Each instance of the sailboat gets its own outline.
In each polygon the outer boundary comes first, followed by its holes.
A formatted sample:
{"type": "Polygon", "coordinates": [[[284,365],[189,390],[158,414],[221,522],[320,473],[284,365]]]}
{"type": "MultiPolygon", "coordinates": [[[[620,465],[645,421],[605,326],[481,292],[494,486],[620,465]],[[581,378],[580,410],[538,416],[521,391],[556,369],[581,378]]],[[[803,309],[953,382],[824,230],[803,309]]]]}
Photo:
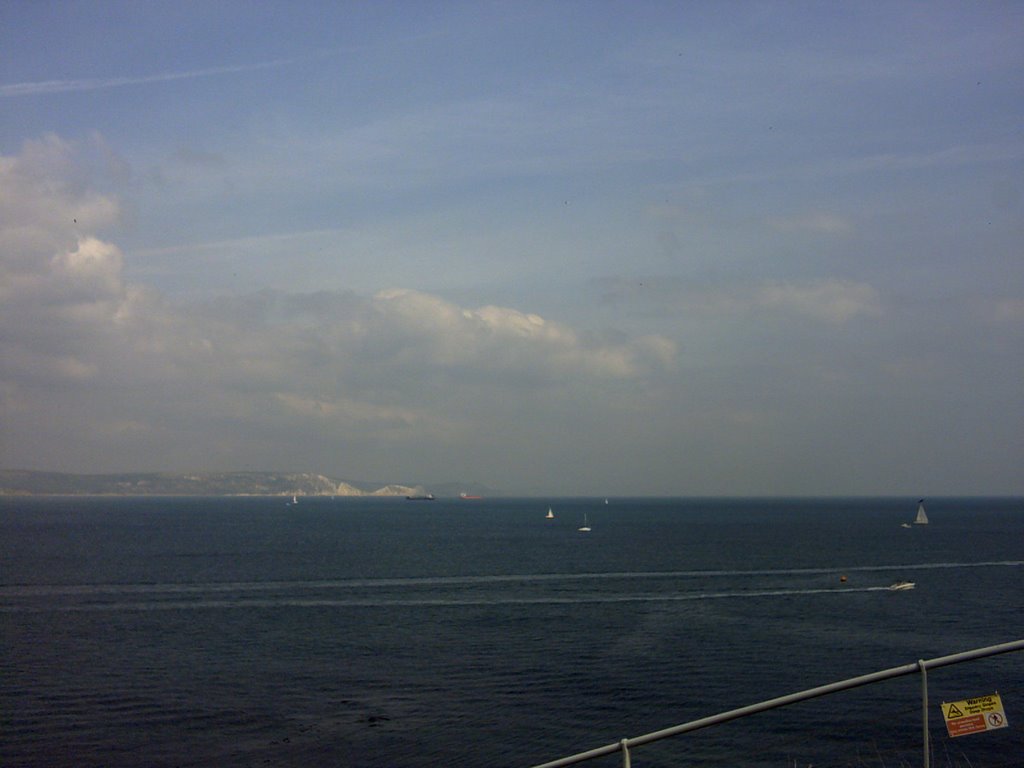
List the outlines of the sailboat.
{"type": "Polygon", "coordinates": [[[545,519],[554,519],[554,515],[551,507],[550,506],[545,517],[545,519]]]}
{"type": "Polygon", "coordinates": [[[929,524],[929,521],[925,511],[923,499],[920,499],[918,505],[917,512],[914,523],[918,525],[925,525],[929,524]]]}
{"type": "Polygon", "coordinates": [[[592,531],[585,513],[584,518],[583,525],[577,529],[580,532],[588,532],[592,531]]]}

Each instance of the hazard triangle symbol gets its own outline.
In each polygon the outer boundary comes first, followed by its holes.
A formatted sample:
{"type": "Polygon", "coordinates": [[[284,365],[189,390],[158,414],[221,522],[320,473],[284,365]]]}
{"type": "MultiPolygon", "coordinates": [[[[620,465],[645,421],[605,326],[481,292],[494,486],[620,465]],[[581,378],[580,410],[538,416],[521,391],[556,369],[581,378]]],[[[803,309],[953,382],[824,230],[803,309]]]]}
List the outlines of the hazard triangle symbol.
{"type": "Polygon", "coordinates": [[[955,704],[950,704],[946,717],[948,719],[952,719],[961,717],[965,716],[963,714],[955,704]]]}

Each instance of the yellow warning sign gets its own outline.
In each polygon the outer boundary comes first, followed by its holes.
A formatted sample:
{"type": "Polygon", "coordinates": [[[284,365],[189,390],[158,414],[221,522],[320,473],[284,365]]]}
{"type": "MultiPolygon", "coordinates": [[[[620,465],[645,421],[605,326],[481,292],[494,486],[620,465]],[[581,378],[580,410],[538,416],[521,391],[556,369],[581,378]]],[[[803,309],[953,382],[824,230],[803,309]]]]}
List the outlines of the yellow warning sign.
{"type": "Polygon", "coordinates": [[[999,693],[987,695],[941,705],[949,736],[954,737],[1006,727],[1007,723],[1005,714],[999,693]]]}

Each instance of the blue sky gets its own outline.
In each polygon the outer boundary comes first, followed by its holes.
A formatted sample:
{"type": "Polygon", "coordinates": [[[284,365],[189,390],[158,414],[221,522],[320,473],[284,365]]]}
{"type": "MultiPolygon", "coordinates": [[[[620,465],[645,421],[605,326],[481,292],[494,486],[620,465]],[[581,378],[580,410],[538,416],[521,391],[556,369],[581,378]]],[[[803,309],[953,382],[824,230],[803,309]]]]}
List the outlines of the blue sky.
{"type": "Polygon", "coordinates": [[[74,471],[289,469],[392,482],[473,481],[518,494],[999,494],[1024,492],[1024,7],[1017,3],[188,3],[32,2],[0,6],[0,412],[3,466],[74,471]]]}

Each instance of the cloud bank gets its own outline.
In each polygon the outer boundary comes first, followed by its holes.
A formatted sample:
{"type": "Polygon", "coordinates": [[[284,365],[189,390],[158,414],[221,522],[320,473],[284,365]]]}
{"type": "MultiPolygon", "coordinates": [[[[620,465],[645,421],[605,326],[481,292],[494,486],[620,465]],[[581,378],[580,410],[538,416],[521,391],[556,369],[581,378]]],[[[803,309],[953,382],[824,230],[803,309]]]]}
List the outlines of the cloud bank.
{"type": "MultiPolygon", "coordinates": [[[[733,493],[917,489],[922,477],[966,483],[977,477],[1010,477],[1020,449],[1019,413],[1021,301],[1009,287],[993,300],[966,292],[937,311],[926,298],[892,302],[892,287],[864,276],[749,274],[687,278],[682,275],[597,277],[591,327],[500,303],[460,301],[420,288],[293,290],[274,288],[180,300],[129,277],[133,254],[121,239],[126,207],[88,151],[107,151],[98,138],[89,148],[51,135],[26,143],[18,154],[0,157],[0,466],[82,472],[274,469],[312,471],[364,481],[474,480],[515,492],[733,493]],[[977,435],[964,444],[942,438],[958,433],[977,435]],[[963,461],[967,454],[983,456],[981,466],[963,461]]],[[[765,225],[804,236],[846,239],[852,234],[837,218],[819,212],[765,225]]],[[[202,280],[203,259],[191,259],[188,280],[202,280]]]]}
{"type": "Polygon", "coordinates": [[[337,290],[302,294],[271,290],[178,306],[148,287],[125,280],[125,252],[97,232],[116,225],[122,212],[119,201],[73,181],[81,172],[73,146],[53,136],[27,144],[18,156],[0,158],[0,362],[0,418],[6,426],[3,464],[97,468],[90,455],[100,445],[109,459],[133,457],[131,465],[170,448],[171,462],[223,465],[247,456],[245,444],[262,443],[266,461],[292,465],[288,451],[306,440],[352,453],[362,442],[378,446],[449,444],[517,410],[536,414],[581,386],[592,390],[595,410],[614,409],[619,385],[647,381],[676,366],[676,345],[666,337],[587,333],[530,313],[502,306],[463,307],[438,296],[412,289],[388,289],[369,296],[337,290]],[[57,440],[63,446],[56,456],[44,448],[57,440]]]}

